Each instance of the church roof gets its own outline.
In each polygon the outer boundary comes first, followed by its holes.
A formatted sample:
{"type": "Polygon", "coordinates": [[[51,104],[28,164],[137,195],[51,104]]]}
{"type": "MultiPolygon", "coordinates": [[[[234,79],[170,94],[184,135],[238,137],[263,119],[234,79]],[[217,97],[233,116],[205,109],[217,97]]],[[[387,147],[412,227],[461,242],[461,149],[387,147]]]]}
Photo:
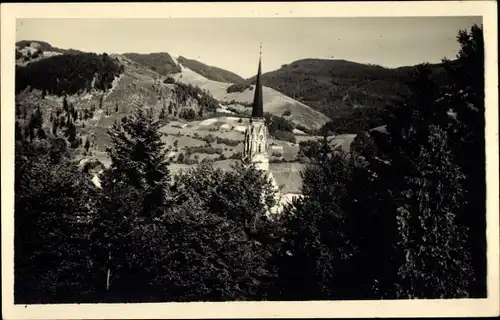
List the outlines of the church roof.
{"type": "Polygon", "coordinates": [[[255,86],[254,97],[252,112],[252,118],[263,118],[264,116],[263,105],[263,95],[262,91],[261,74],[261,58],[259,58],[258,73],[257,73],[255,86]]]}

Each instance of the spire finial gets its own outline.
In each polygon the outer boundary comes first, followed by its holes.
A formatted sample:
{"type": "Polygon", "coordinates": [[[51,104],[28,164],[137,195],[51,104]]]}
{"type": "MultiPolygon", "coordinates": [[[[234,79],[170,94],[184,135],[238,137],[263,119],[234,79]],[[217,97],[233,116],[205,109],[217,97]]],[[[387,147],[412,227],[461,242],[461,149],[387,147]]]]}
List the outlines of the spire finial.
{"type": "Polygon", "coordinates": [[[260,42],[260,48],[259,55],[261,58],[262,54],[262,42],[260,42]]]}

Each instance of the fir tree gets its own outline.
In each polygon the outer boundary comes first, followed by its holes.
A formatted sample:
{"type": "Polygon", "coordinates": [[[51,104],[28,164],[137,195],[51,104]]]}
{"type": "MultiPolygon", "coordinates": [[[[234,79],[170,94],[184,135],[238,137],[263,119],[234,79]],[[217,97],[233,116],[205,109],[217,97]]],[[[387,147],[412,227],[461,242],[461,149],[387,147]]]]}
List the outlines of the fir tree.
{"type": "Polygon", "coordinates": [[[466,297],[468,279],[465,275],[470,270],[467,251],[457,257],[457,253],[464,249],[463,243],[468,239],[466,231],[455,218],[464,199],[459,196],[462,192],[462,174],[453,163],[453,158],[449,151],[445,132],[449,124],[445,106],[436,104],[439,93],[430,77],[428,68],[424,65],[416,68],[415,77],[410,85],[413,91],[405,103],[393,109],[387,123],[388,139],[390,143],[378,154],[370,159],[365,176],[370,177],[365,184],[357,182],[357,185],[366,185],[370,190],[360,197],[361,201],[356,211],[365,215],[357,216],[357,220],[373,221],[371,228],[386,230],[385,239],[378,232],[367,230],[364,243],[359,244],[363,252],[374,251],[376,255],[367,255],[363,261],[368,262],[371,256],[373,266],[371,280],[383,297],[466,297]],[[438,286],[433,294],[429,286],[438,286]],[[438,143],[439,138],[444,140],[438,143]]]}
{"type": "Polygon", "coordinates": [[[333,299],[355,297],[356,291],[352,280],[359,276],[357,269],[350,268],[351,259],[355,252],[355,247],[350,236],[350,216],[351,176],[352,164],[347,155],[340,153],[333,153],[326,137],[321,141],[322,151],[306,169],[302,174],[303,183],[302,192],[304,198],[294,201],[293,206],[288,207],[284,213],[285,224],[284,228],[288,231],[278,261],[280,298],[287,300],[310,300],[333,299]]]}
{"type": "Polygon", "coordinates": [[[85,143],[84,147],[87,152],[89,151],[90,145],[90,139],[88,136],[86,140],[85,139],[85,143]]]}
{"type": "Polygon", "coordinates": [[[447,144],[446,132],[436,126],[430,126],[429,131],[429,140],[419,148],[418,154],[412,161],[414,167],[413,174],[405,179],[407,185],[399,192],[404,201],[398,209],[397,220],[399,233],[397,246],[401,264],[398,271],[397,296],[407,298],[463,298],[468,296],[468,286],[471,279],[470,258],[469,251],[466,245],[467,230],[460,226],[456,218],[463,200],[462,187],[464,177],[459,168],[453,161],[453,157],[447,144]]]}
{"type": "Polygon", "coordinates": [[[43,119],[40,107],[37,107],[30,120],[29,125],[34,129],[39,129],[42,127],[43,119]]]}
{"type": "Polygon", "coordinates": [[[21,127],[18,121],[16,121],[15,124],[15,140],[17,141],[21,141],[23,140],[23,136],[21,127]]]}
{"type": "Polygon", "coordinates": [[[131,117],[123,118],[121,126],[115,125],[108,131],[113,145],[107,149],[107,151],[112,161],[112,173],[117,174],[134,187],[144,191],[146,197],[144,210],[149,214],[154,206],[160,206],[164,203],[169,175],[168,165],[165,160],[165,152],[164,148],[165,144],[161,139],[161,133],[159,132],[160,124],[151,117],[152,116],[141,109],[136,109],[131,117]]]}
{"type": "Polygon", "coordinates": [[[159,119],[163,120],[166,119],[166,113],[164,108],[162,108],[159,116],[159,119]]]}
{"type": "Polygon", "coordinates": [[[38,138],[42,139],[46,139],[47,137],[47,136],[43,128],[41,128],[37,130],[37,134],[38,138]]]}
{"type": "Polygon", "coordinates": [[[486,169],[485,120],[485,109],[484,46],[483,26],[474,25],[468,30],[461,30],[458,34],[457,39],[460,45],[460,50],[455,60],[443,60],[448,75],[451,81],[442,100],[444,104],[450,106],[456,114],[457,121],[453,131],[449,132],[451,144],[457,161],[466,177],[465,186],[466,202],[461,211],[459,219],[470,228],[470,233],[476,235],[469,240],[473,250],[473,262],[477,281],[470,287],[475,297],[486,297],[486,169]]]}
{"type": "Polygon", "coordinates": [[[68,113],[69,107],[67,99],[67,96],[65,95],[63,99],[63,109],[66,113],[67,111],[68,113]]]}
{"type": "Polygon", "coordinates": [[[104,100],[104,95],[102,94],[99,99],[99,109],[101,109],[102,111],[104,100]]]}

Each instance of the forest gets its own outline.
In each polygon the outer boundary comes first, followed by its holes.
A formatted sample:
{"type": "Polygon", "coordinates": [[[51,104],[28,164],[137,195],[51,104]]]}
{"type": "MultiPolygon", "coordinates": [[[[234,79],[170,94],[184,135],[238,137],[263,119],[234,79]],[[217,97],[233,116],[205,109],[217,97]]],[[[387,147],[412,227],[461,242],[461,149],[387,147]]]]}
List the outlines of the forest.
{"type": "Polygon", "coordinates": [[[28,88],[35,88],[41,90],[46,94],[48,93],[60,96],[87,92],[93,89],[106,91],[111,88],[113,80],[125,70],[116,60],[105,53],[101,55],[93,53],[78,53],[76,54],[65,54],[54,56],[30,63],[25,66],[16,66],[16,82],[15,87],[17,93],[28,88]]]}
{"type": "MultiPolygon", "coordinates": [[[[141,108],[107,130],[112,142],[106,150],[112,161],[101,177],[101,189],[92,184],[90,173],[79,168],[65,140],[51,134],[25,134],[21,127],[16,134],[15,185],[15,303],[165,302],[178,301],[324,300],[361,299],[458,298],[486,296],[486,242],[484,58],[483,29],[475,24],[471,29],[460,31],[457,38],[461,48],[455,62],[443,61],[447,77],[447,85],[438,85],[431,76],[432,71],[426,63],[415,67],[408,82],[410,92],[403,102],[388,109],[383,119],[387,132],[385,140],[372,139],[372,152],[346,154],[332,149],[326,136],[315,145],[302,145],[311,161],[302,173],[304,198],[295,200],[280,216],[269,217],[265,211],[274,202],[270,184],[264,174],[248,163],[238,162],[228,171],[216,170],[208,160],[189,170],[173,176],[165,159],[166,145],[160,138],[160,124],[141,108]],[[456,116],[448,115],[451,106],[456,116]]],[[[33,128],[41,128],[38,108],[34,115],[33,128]]]]}

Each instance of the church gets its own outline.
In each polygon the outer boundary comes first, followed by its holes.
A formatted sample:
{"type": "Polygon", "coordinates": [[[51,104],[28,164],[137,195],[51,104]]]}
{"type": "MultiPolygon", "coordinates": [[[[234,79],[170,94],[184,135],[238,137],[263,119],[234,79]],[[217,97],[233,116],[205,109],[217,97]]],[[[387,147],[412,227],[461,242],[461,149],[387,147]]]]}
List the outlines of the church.
{"type": "Polygon", "coordinates": [[[257,169],[262,170],[268,177],[271,183],[275,193],[275,200],[277,205],[268,209],[268,214],[275,214],[280,213],[283,209],[284,204],[291,201],[290,197],[284,194],[282,194],[277,182],[270,168],[269,161],[269,148],[268,141],[269,135],[264,116],[263,93],[261,78],[261,66],[262,58],[260,54],[255,86],[254,98],[251,117],[244,134],[244,141],[243,158],[255,165],[257,169]]]}

